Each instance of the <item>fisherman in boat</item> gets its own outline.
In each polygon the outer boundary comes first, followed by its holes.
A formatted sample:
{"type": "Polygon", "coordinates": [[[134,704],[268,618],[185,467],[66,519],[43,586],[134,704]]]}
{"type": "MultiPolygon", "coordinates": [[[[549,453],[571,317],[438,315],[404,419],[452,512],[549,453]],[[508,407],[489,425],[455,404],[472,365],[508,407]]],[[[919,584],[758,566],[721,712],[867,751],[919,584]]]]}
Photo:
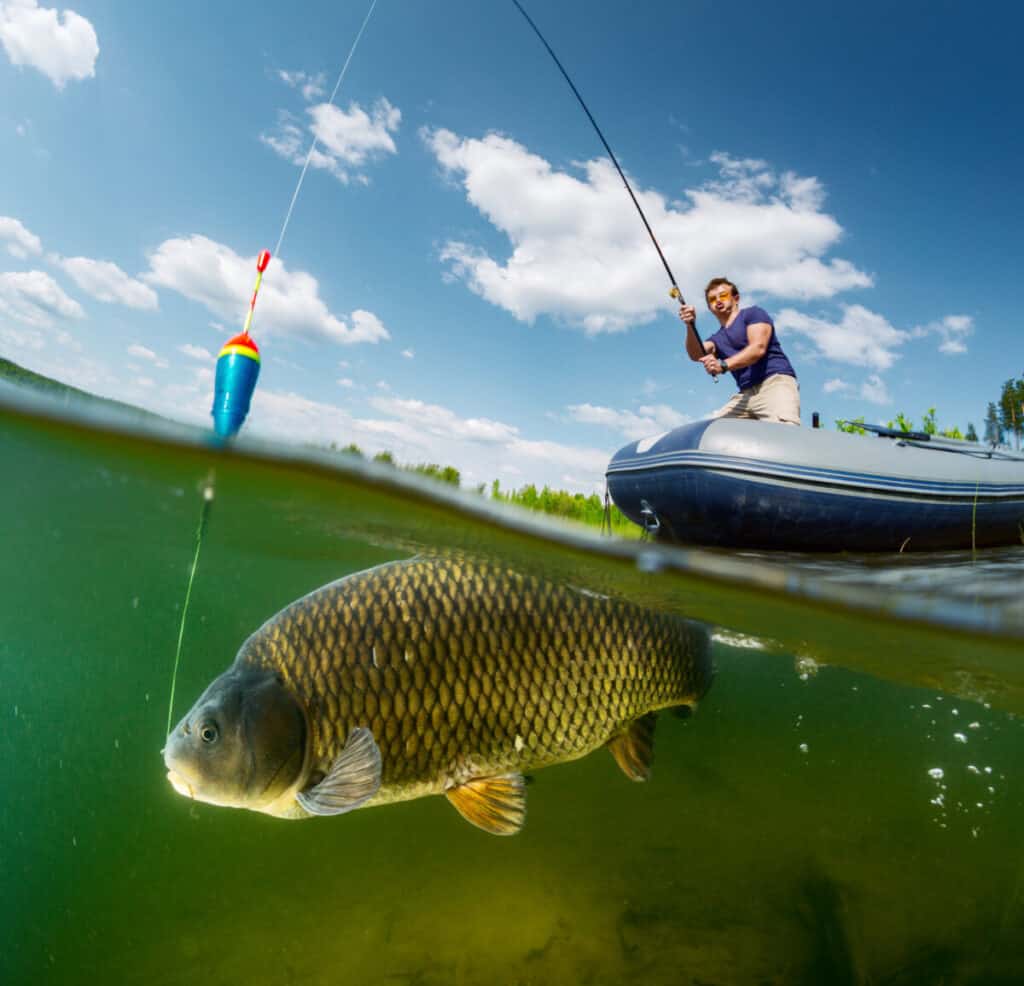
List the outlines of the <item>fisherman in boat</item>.
{"type": "Polygon", "coordinates": [[[708,307],[718,320],[720,328],[700,345],[695,332],[696,310],[693,305],[682,305],[679,317],[687,324],[686,349],[691,359],[702,363],[707,373],[713,377],[731,372],[740,391],[712,416],[749,418],[800,425],[800,398],[796,375],[778,340],[773,321],[765,310],[757,306],[741,308],[738,288],[725,277],[715,277],[705,287],[705,296],[708,307]]]}

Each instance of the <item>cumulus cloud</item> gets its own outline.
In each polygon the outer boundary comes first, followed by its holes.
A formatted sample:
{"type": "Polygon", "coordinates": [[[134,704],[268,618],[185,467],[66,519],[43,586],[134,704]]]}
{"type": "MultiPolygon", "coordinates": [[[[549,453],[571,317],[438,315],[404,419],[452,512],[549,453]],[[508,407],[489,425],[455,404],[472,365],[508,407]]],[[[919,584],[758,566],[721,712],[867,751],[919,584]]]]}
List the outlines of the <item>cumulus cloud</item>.
{"type": "Polygon", "coordinates": [[[0,216],[0,242],[4,243],[8,252],[13,256],[19,259],[26,259],[30,256],[39,256],[42,252],[42,244],[40,238],[31,232],[18,220],[11,217],[0,216]]]}
{"type": "MultiPolygon", "coordinates": [[[[422,130],[421,135],[448,177],[461,184],[470,203],[509,240],[511,251],[505,259],[496,258],[477,245],[452,239],[440,251],[448,278],[464,281],[474,292],[526,322],[546,313],[593,334],[620,331],[647,321],[664,309],[665,279],[643,227],[611,163],[597,158],[562,172],[512,139],[493,133],[481,139],[462,138],[447,130],[422,130]]],[[[870,286],[871,278],[848,261],[826,256],[843,235],[837,220],[822,211],[824,193],[817,179],[773,172],[764,162],[714,155],[718,178],[685,193],[686,202],[671,204],[660,193],[634,185],[634,191],[681,283],[698,284],[727,269],[745,291],[798,299],[825,298],[850,288],[870,286]]]]}
{"type": "MultiPolygon", "coordinates": [[[[150,270],[141,276],[147,283],[171,289],[203,305],[212,313],[230,324],[241,324],[247,311],[251,288],[251,258],[240,256],[228,247],[200,235],[170,239],[160,244],[150,257],[150,270]]],[[[258,316],[260,331],[263,335],[282,334],[330,341],[341,344],[376,343],[390,338],[388,331],[373,313],[357,308],[347,321],[333,314],[320,297],[317,280],[303,271],[290,271],[283,262],[276,261],[272,274],[262,285],[258,316]]]]}
{"type": "Polygon", "coordinates": [[[518,428],[483,418],[460,419],[452,410],[413,399],[385,398],[373,398],[372,406],[403,422],[407,422],[437,436],[484,443],[507,442],[518,435],[518,428]]]}
{"type": "Polygon", "coordinates": [[[190,344],[185,344],[178,347],[178,351],[192,359],[206,361],[213,361],[213,354],[204,348],[190,344]]]}
{"type": "Polygon", "coordinates": [[[324,84],[326,79],[321,72],[314,76],[301,71],[290,72],[285,70],[279,70],[278,74],[282,81],[291,87],[299,90],[306,101],[311,101],[325,94],[324,84]]]}
{"type": "Polygon", "coordinates": [[[9,0],[0,3],[0,42],[13,65],[33,67],[47,76],[59,90],[69,81],[86,79],[95,75],[95,64],[99,54],[98,37],[90,21],[74,11],[40,7],[35,0],[9,0]]]}
{"type": "Polygon", "coordinates": [[[261,135],[260,139],[280,156],[301,168],[309,155],[310,166],[326,170],[344,184],[354,181],[365,183],[369,180],[360,169],[384,156],[398,153],[392,134],[397,133],[401,120],[401,112],[383,97],[376,101],[368,113],[357,103],[351,103],[347,111],[326,102],[307,108],[308,122],[301,121],[289,113],[281,114],[276,132],[261,135]],[[313,137],[316,142],[311,155],[308,148],[313,137]]]}
{"type": "Polygon", "coordinates": [[[833,361],[866,367],[876,370],[887,370],[899,357],[898,349],[911,337],[911,333],[895,328],[883,316],[860,305],[843,305],[841,321],[817,318],[789,308],[780,311],[775,321],[781,335],[799,335],[809,341],[819,355],[833,361]]]}
{"type": "Polygon", "coordinates": [[[82,257],[62,258],[52,258],[56,264],[68,274],[83,291],[100,301],[108,303],[118,303],[138,310],[157,310],[158,299],[155,291],[145,283],[129,276],[114,263],[82,257]]]}
{"type": "MultiPolygon", "coordinates": [[[[516,426],[494,420],[475,417],[463,417],[450,408],[407,397],[378,397],[373,403],[373,416],[358,416],[338,405],[315,401],[301,395],[262,389],[256,393],[248,426],[256,433],[293,440],[295,435],[325,445],[332,442],[341,447],[353,442],[372,455],[384,450],[392,452],[398,462],[408,464],[431,462],[454,466],[461,471],[464,487],[488,482],[499,476],[529,477],[534,483],[566,487],[588,493],[603,489],[603,471],[611,453],[607,450],[572,446],[523,436],[516,426]]],[[[208,407],[198,409],[208,415],[208,407]]]]}
{"type": "Polygon", "coordinates": [[[974,332],[974,324],[971,316],[963,315],[949,315],[940,320],[916,327],[912,330],[912,334],[918,337],[934,335],[940,339],[939,351],[947,355],[959,355],[966,354],[967,350],[966,339],[974,332]]]}
{"type": "Polygon", "coordinates": [[[692,420],[666,404],[642,406],[636,411],[621,410],[585,403],[568,406],[569,416],[577,422],[605,426],[631,439],[638,439],[665,432],[692,420]]]}
{"type": "Polygon", "coordinates": [[[892,403],[892,399],[885,382],[878,374],[870,374],[859,386],[839,378],[832,378],[826,381],[823,387],[824,393],[851,396],[855,396],[875,404],[884,405],[892,403]]]}
{"type": "Polygon", "coordinates": [[[868,377],[861,386],[859,393],[862,398],[872,403],[880,405],[892,404],[892,398],[887,388],[885,381],[876,374],[868,377]]]}
{"type": "Polygon", "coordinates": [[[0,273],[0,314],[4,314],[22,324],[41,329],[51,328],[58,320],[81,319],[85,314],[80,304],[68,296],[50,275],[42,271],[33,270],[25,272],[12,272],[0,273]]]}
{"type": "Polygon", "coordinates": [[[134,357],[151,363],[160,368],[166,368],[168,365],[167,361],[160,357],[152,350],[139,344],[131,344],[127,349],[128,353],[134,357]]]}

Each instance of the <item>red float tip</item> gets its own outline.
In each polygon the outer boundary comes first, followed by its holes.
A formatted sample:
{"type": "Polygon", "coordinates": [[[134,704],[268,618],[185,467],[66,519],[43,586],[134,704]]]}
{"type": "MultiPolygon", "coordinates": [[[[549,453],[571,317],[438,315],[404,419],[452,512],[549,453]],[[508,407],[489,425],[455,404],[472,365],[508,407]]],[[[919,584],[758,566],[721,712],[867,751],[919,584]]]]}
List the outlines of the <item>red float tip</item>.
{"type": "Polygon", "coordinates": [[[257,269],[260,273],[264,272],[269,263],[271,256],[270,252],[267,250],[263,250],[259,255],[257,261],[257,269]]]}
{"type": "Polygon", "coordinates": [[[228,340],[224,345],[225,347],[234,346],[246,346],[258,353],[259,349],[254,339],[246,332],[243,332],[228,340]]]}

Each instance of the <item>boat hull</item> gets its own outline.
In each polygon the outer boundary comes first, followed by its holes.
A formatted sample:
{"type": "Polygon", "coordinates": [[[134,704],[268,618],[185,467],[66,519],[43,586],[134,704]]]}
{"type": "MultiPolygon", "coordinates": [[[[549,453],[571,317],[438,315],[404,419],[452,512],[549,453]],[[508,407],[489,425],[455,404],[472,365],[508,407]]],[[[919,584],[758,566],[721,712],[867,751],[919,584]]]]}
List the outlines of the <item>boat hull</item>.
{"type": "Polygon", "coordinates": [[[1024,456],[963,442],[909,442],[883,437],[850,435],[740,419],[721,419],[688,424],[657,438],[628,444],[613,457],[606,474],[610,496],[626,516],[666,541],[737,548],[807,551],[882,551],[954,549],[1021,543],[1024,526],[1024,456]]]}

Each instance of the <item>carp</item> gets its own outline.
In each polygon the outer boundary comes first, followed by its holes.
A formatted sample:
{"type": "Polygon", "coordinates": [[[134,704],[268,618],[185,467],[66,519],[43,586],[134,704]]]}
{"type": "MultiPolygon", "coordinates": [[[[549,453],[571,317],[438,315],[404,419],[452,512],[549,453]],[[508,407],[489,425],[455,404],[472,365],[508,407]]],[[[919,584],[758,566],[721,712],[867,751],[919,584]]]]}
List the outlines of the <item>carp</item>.
{"type": "Polygon", "coordinates": [[[457,556],[417,557],[350,575],[310,593],[276,614],[245,641],[230,668],[214,680],[169,735],[163,752],[170,782],[180,794],[215,805],[244,808],[286,818],[339,814],[358,808],[443,793],[466,820],[493,834],[515,834],[526,820],[525,774],[546,766],[575,759],[606,745],[629,779],[646,780],[650,774],[656,713],[664,708],[688,712],[706,692],[712,679],[709,634],[702,624],[482,561],[457,556]]]}

